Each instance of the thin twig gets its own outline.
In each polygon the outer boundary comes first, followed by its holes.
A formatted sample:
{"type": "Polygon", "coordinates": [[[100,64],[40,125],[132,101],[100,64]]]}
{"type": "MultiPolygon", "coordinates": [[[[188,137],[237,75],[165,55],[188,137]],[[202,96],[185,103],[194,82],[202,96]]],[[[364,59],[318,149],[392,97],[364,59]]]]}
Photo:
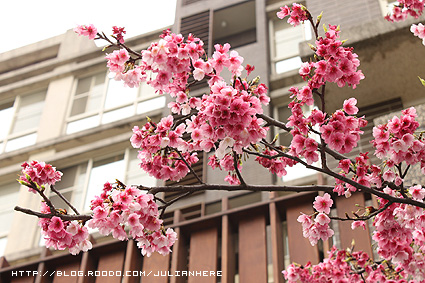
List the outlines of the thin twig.
{"type": "Polygon", "coordinates": [[[177,152],[181,159],[185,164],[190,171],[201,184],[205,184],[204,183],[200,178],[189,164],[185,158],[183,156],[179,150],[175,149],[174,148],[175,152],[177,152]]]}
{"type": "Polygon", "coordinates": [[[241,183],[241,185],[246,185],[246,183],[243,178],[238,168],[238,161],[237,154],[234,150],[233,152],[233,156],[234,164],[235,171],[241,183]]]}
{"type": "Polygon", "coordinates": [[[386,210],[393,202],[388,201],[384,206],[367,215],[354,218],[349,217],[346,213],[346,218],[336,217],[329,217],[330,219],[342,221],[363,221],[368,220],[380,213],[386,210]]]}
{"type": "Polygon", "coordinates": [[[57,191],[53,185],[50,185],[50,189],[62,199],[77,215],[81,215],[80,214],[78,211],[58,190],[57,191]]]}
{"type": "Polygon", "coordinates": [[[162,206],[158,208],[158,209],[162,210],[159,218],[161,219],[163,216],[166,210],[166,208],[170,206],[177,201],[183,198],[187,197],[193,193],[194,192],[189,191],[184,194],[180,195],[168,202],[164,202],[166,203],[162,206]]]}

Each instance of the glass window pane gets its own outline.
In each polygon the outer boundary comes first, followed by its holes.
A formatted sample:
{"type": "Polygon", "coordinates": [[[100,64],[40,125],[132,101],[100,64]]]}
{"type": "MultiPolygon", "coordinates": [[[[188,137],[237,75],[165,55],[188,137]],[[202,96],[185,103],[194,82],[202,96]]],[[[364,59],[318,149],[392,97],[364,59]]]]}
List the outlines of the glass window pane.
{"type": "Polygon", "coordinates": [[[136,108],[132,105],[130,106],[124,107],[119,109],[107,112],[103,114],[102,120],[102,124],[104,124],[116,121],[122,119],[130,117],[134,115],[134,108],[136,108]]]}
{"type": "Polygon", "coordinates": [[[87,191],[85,198],[84,206],[83,210],[85,211],[89,210],[91,201],[95,196],[100,194],[102,191],[104,183],[108,181],[112,183],[115,179],[124,180],[125,174],[125,165],[123,155],[99,161],[94,163],[90,175],[87,191]]]}
{"type": "Polygon", "coordinates": [[[103,92],[103,85],[99,85],[101,86],[97,86],[92,89],[88,97],[87,105],[86,110],[85,112],[89,112],[87,113],[94,111],[99,110],[101,107],[103,92]]]}
{"type": "Polygon", "coordinates": [[[308,169],[303,165],[299,163],[298,163],[292,167],[286,167],[285,170],[287,171],[287,175],[283,176],[282,179],[285,183],[285,181],[289,181],[305,177],[315,174],[315,171],[313,170],[308,169]]]}
{"type": "Polygon", "coordinates": [[[145,101],[138,103],[137,110],[137,114],[146,113],[150,111],[163,108],[165,105],[165,96],[161,96],[159,97],[145,101]]]}
{"type": "Polygon", "coordinates": [[[18,118],[17,116],[11,133],[13,134],[32,130],[36,131],[40,121],[41,117],[41,112],[39,113],[33,113],[33,115],[28,115],[23,114],[23,115],[19,114],[18,118]]]}
{"type": "Polygon", "coordinates": [[[148,187],[152,187],[156,186],[157,182],[157,179],[148,175],[144,170],[140,168],[140,161],[141,160],[137,159],[138,150],[131,150],[130,153],[129,164],[127,173],[126,184],[129,185],[143,185],[148,187]]]}
{"type": "Polygon", "coordinates": [[[139,88],[134,88],[124,87],[123,82],[121,81],[115,81],[114,79],[110,79],[109,81],[108,88],[106,96],[105,105],[105,109],[108,109],[116,107],[121,105],[128,104],[129,104],[135,101],[137,95],[138,89],[139,88]]]}
{"type": "Polygon", "coordinates": [[[278,73],[278,74],[293,70],[298,69],[301,67],[302,62],[300,57],[299,56],[283,60],[276,63],[275,68],[276,66],[276,73],[278,73]]]}
{"type": "Polygon", "coordinates": [[[84,113],[85,111],[88,99],[88,96],[86,95],[74,99],[72,107],[70,116],[72,117],[76,115],[84,113]]]}
{"type": "Polygon", "coordinates": [[[0,186],[0,224],[1,222],[0,229],[0,236],[8,232],[12,223],[13,217],[13,209],[16,204],[18,200],[19,190],[19,185],[16,181],[11,183],[5,184],[0,186]]]}
{"type": "Polygon", "coordinates": [[[106,76],[106,72],[101,72],[94,76],[94,84],[95,86],[102,85],[105,83],[106,76]]]}
{"type": "Polygon", "coordinates": [[[3,105],[0,106],[0,122],[1,120],[0,127],[0,139],[3,139],[8,135],[10,127],[13,117],[13,103],[14,102],[3,105]]]}
{"type": "Polygon", "coordinates": [[[86,77],[88,78],[83,78],[78,80],[76,92],[76,96],[77,95],[89,92],[91,85],[91,77],[86,77]]]}
{"type": "Polygon", "coordinates": [[[293,27],[281,20],[280,22],[288,25],[288,27],[284,26],[277,25],[279,29],[275,31],[275,47],[276,49],[275,53],[277,58],[286,58],[295,56],[299,54],[299,43],[304,40],[304,26],[300,25],[296,27],[293,27]]]}
{"type": "Polygon", "coordinates": [[[21,137],[9,140],[6,145],[5,151],[8,152],[22,148],[32,145],[36,144],[37,134],[35,133],[32,134],[26,135],[21,137]]]}
{"type": "Polygon", "coordinates": [[[19,104],[19,108],[16,113],[15,120],[12,130],[12,133],[17,133],[37,128],[39,124],[44,104],[45,96],[45,91],[34,94],[25,96],[21,98],[19,104]]]}
{"type": "Polygon", "coordinates": [[[147,99],[153,97],[158,96],[158,94],[156,94],[154,88],[146,83],[147,82],[142,82],[140,86],[139,98],[140,97],[144,99],[147,99]]]}
{"type": "Polygon", "coordinates": [[[60,182],[56,183],[55,188],[59,191],[63,190],[67,188],[73,187],[76,180],[76,176],[78,168],[78,166],[73,166],[68,168],[62,169],[57,169],[63,173],[63,175],[60,182]]]}
{"type": "Polygon", "coordinates": [[[75,182],[76,182],[73,189],[72,202],[75,204],[76,208],[82,211],[83,203],[83,198],[84,188],[86,183],[87,169],[88,164],[86,163],[85,163],[78,166],[77,178],[75,182]]]}
{"type": "Polygon", "coordinates": [[[82,119],[72,122],[68,123],[66,133],[69,134],[81,131],[92,128],[98,125],[99,125],[99,115],[95,115],[87,118],[82,119]]]}
{"type": "Polygon", "coordinates": [[[74,116],[83,113],[97,110],[101,108],[101,105],[104,87],[106,73],[102,72],[95,75],[84,78],[79,79],[77,85],[73,103],[70,116],[74,116]]]}
{"type": "MultiPolygon", "coordinates": [[[[52,194],[50,198],[51,201],[55,207],[55,208],[59,208],[64,209],[69,213],[73,213],[70,208],[60,197],[53,193],[50,194],[52,194]]],[[[71,191],[67,191],[69,192],[61,192],[62,195],[69,201],[74,204],[71,200],[72,200],[72,196],[73,192],[71,191]]]]}

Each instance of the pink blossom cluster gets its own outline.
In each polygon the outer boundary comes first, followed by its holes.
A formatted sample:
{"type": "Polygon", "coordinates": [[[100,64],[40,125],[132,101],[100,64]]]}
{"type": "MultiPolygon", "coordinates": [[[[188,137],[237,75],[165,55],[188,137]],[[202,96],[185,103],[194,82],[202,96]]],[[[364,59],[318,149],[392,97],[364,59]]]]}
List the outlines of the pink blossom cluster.
{"type": "MultiPolygon", "coordinates": [[[[235,87],[228,85],[222,81],[218,81],[211,86],[211,93],[202,97],[201,105],[197,117],[190,122],[188,131],[197,136],[196,140],[200,146],[208,151],[212,148],[214,143],[221,140],[218,150],[222,152],[228,147],[232,147],[238,153],[242,153],[242,148],[258,141],[265,137],[268,129],[262,126],[264,120],[257,118],[256,114],[264,113],[261,106],[261,99],[253,93],[249,93],[245,90],[247,86],[246,82],[240,83],[236,83],[235,87]]],[[[266,87],[260,95],[265,95],[266,87]]],[[[258,86],[255,90],[259,90],[258,86]]]]}
{"type": "Polygon", "coordinates": [[[183,136],[186,126],[182,123],[174,129],[172,129],[174,118],[170,115],[163,118],[157,124],[149,120],[141,129],[137,125],[133,129],[133,134],[130,140],[133,147],[140,149],[138,157],[141,162],[140,167],[150,175],[158,179],[177,181],[186,176],[189,171],[187,166],[177,153],[177,150],[185,151],[181,154],[190,166],[198,161],[197,153],[190,153],[193,148],[190,143],[184,140],[183,136]]]}
{"type": "Polygon", "coordinates": [[[422,41],[423,45],[425,45],[425,26],[421,23],[417,24],[412,24],[410,30],[413,34],[423,40],[422,41]]]}
{"type": "Polygon", "coordinates": [[[80,35],[85,36],[92,40],[95,39],[96,35],[97,35],[97,31],[96,27],[92,24],[88,24],[90,25],[78,25],[75,29],[74,27],[74,32],[75,32],[80,35]]]}
{"type": "MultiPolygon", "coordinates": [[[[399,117],[395,116],[385,124],[377,126],[373,128],[373,134],[374,138],[371,142],[375,148],[375,155],[381,159],[385,159],[385,165],[390,169],[404,161],[409,165],[420,163],[422,173],[425,173],[425,143],[422,137],[415,134],[416,129],[418,128],[419,124],[416,120],[417,115],[415,109],[412,107],[402,111],[402,115],[399,117]]],[[[384,177],[386,181],[394,181],[399,177],[395,171],[389,170],[384,173],[384,177]]]]}
{"type": "MultiPolygon", "coordinates": [[[[186,87],[189,77],[189,73],[195,69],[192,67],[198,66],[198,69],[207,72],[213,72],[210,63],[204,62],[201,58],[204,54],[203,42],[198,38],[190,34],[186,40],[181,34],[176,35],[172,33],[166,32],[163,37],[159,42],[152,43],[150,47],[146,50],[142,51],[142,58],[141,67],[146,71],[151,71],[154,75],[149,78],[147,83],[160,93],[166,92],[175,98],[181,92],[186,96],[186,87]],[[194,63],[199,60],[199,63],[194,63]]],[[[199,79],[200,75],[197,70],[196,75],[199,79]]]]}
{"type": "Polygon", "coordinates": [[[392,22],[404,21],[409,15],[415,18],[417,18],[422,15],[424,8],[424,4],[425,4],[424,0],[398,0],[398,4],[394,5],[392,10],[391,13],[386,16],[385,19],[392,22]]]}
{"type": "Polygon", "coordinates": [[[357,143],[360,139],[360,135],[364,132],[359,129],[366,126],[367,121],[360,117],[352,116],[357,114],[358,108],[355,106],[358,100],[351,98],[344,102],[342,110],[338,110],[327,118],[322,111],[315,109],[306,118],[302,108],[302,102],[293,101],[289,105],[292,114],[288,119],[287,127],[292,127],[291,133],[293,137],[291,144],[291,149],[290,154],[294,156],[305,158],[308,164],[318,161],[319,157],[317,152],[318,144],[310,135],[312,127],[318,127],[322,138],[328,147],[341,153],[351,152],[353,148],[357,146],[357,143]]]}
{"type": "Polygon", "coordinates": [[[114,187],[106,182],[102,194],[91,201],[91,209],[93,213],[92,219],[88,221],[88,227],[99,230],[102,235],[107,235],[111,234],[115,238],[122,241],[127,240],[129,235],[139,244],[137,244],[142,250],[142,254],[149,256],[155,251],[163,255],[165,255],[171,252],[170,248],[174,243],[177,238],[175,232],[171,229],[165,230],[159,217],[158,207],[154,200],[154,196],[143,192],[134,187],[130,186],[123,188],[114,187]],[[128,234],[125,230],[128,229],[128,234]]]}
{"type": "MultiPolygon", "coordinates": [[[[329,148],[337,151],[341,153],[346,153],[351,152],[357,145],[357,143],[360,139],[360,134],[364,133],[359,129],[366,126],[367,121],[362,118],[358,118],[354,116],[348,115],[347,111],[337,110],[325,124],[320,127],[321,137],[329,147],[329,148]]],[[[354,98],[350,98],[356,103],[357,102],[354,98]]],[[[356,110],[355,113],[351,112],[351,113],[356,114],[357,112],[356,110]]]]}
{"type": "Polygon", "coordinates": [[[361,282],[375,283],[390,282],[395,283],[418,282],[413,280],[408,281],[402,277],[407,273],[399,269],[393,270],[384,264],[375,264],[371,258],[363,251],[353,252],[346,250],[339,250],[334,246],[328,253],[328,257],[318,264],[313,266],[310,262],[303,266],[292,263],[282,272],[288,283],[302,282],[309,283],[334,282],[344,282],[363,283],[361,282]]]}
{"type": "Polygon", "coordinates": [[[119,42],[122,44],[124,44],[124,37],[123,37],[126,32],[124,27],[121,27],[113,26],[113,35],[117,40],[119,42]]]}
{"type": "MultiPolygon", "coordinates": [[[[82,251],[86,252],[92,248],[92,244],[89,240],[89,234],[87,228],[77,221],[65,221],[55,215],[51,218],[40,218],[38,224],[41,228],[45,241],[46,248],[52,247],[56,250],[63,250],[67,248],[71,254],[75,255],[82,251]]],[[[41,213],[48,214],[51,212],[49,207],[43,202],[41,209],[41,213]]]]}
{"type": "MultiPolygon", "coordinates": [[[[361,185],[369,187],[375,185],[378,187],[382,187],[382,172],[380,167],[370,163],[369,159],[368,152],[364,153],[360,153],[355,159],[354,165],[350,159],[346,159],[340,160],[338,167],[342,169],[341,175],[347,177],[350,171],[354,173],[351,178],[354,181],[361,185]]],[[[333,191],[337,193],[339,196],[344,195],[348,198],[353,192],[357,191],[356,187],[338,179],[335,179],[336,183],[333,191]]]]}
{"type": "MultiPolygon", "coordinates": [[[[140,149],[139,158],[142,162],[140,166],[151,175],[166,180],[178,180],[185,176],[189,170],[181,157],[190,165],[197,161],[196,153],[191,153],[198,150],[209,151],[215,148],[217,156],[220,160],[233,151],[242,155],[242,148],[257,142],[266,136],[268,128],[263,126],[264,122],[256,115],[263,113],[262,104],[267,105],[270,99],[267,95],[267,87],[257,81],[248,83],[246,79],[239,78],[244,70],[242,64],[244,59],[227,44],[214,46],[215,50],[210,58],[202,58],[205,54],[203,43],[200,39],[190,35],[185,40],[181,34],[175,34],[165,31],[158,42],[152,43],[148,49],[141,52],[140,62],[138,66],[125,49],[114,51],[106,56],[110,71],[115,73],[115,79],[124,81],[125,86],[134,87],[145,81],[159,93],[167,93],[176,100],[167,104],[172,113],[186,115],[192,113],[198,113],[172,129],[173,119],[171,115],[157,125],[150,121],[143,128],[134,127],[131,141],[133,146],[140,149]],[[191,76],[196,81],[207,79],[212,92],[201,97],[189,97],[188,81],[191,76]],[[231,84],[227,84],[220,74],[226,68],[232,75],[231,84]],[[183,135],[190,135],[190,139],[183,139],[183,135]]],[[[237,182],[235,174],[226,179],[232,183],[237,182]]],[[[255,68],[248,66],[244,69],[249,73],[255,68]]]]}
{"type": "Polygon", "coordinates": [[[277,13],[277,17],[281,19],[286,18],[284,17],[289,16],[288,23],[294,26],[294,27],[308,19],[307,11],[305,7],[301,4],[293,3],[291,8],[289,8],[286,4],[284,7],[280,7],[280,11],[278,12],[277,13]]]}
{"type": "MultiPolygon", "coordinates": [[[[257,158],[256,156],[256,161],[260,164],[265,168],[267,168],[270,172],[275,174],[279,177],[284,177],[287,173],[286,168],[287,166],[291,167],[295,165],[296,161],[286,157],[272,158],[270,158],[259,156],[257,158]]],[[[263,155],[272,157],[278,154],[279,153],[273,150],[265,149],[262,153],[263,155]]]]}
{"type": "MultiPolygon", "coordinates": [[[[61,180],[62,172],[56,170],[56,168],[51,165],[44,162],[39,162],[34,160],[29,163],[25,162],[21,165],[22,169],[22,175],[18,178],[23,184],[27,183],[31,181],[41,186],[46,185],[53,185],[57,182],[61,180]]],[[[37,193],[33,189],[29,188],[30,192],[37,193]]]]}
{"type": "Polygon", "coordinates": [[[340,87],[347,85],[355,89],[360,80],[364,79],[364,76],[361,70],[357,70],[361,62],[357,59],[358,55],[352,52],[353,48],[347,47],[343,47],[343,42],[339,40],[339,35],[340,31],[338,27],[333,25],[329,25],[329,28],[326,30],[325,37],[319,37],[316,41],[315,53],[319,59],[317,62],[312,62],[304,63],[301,67],[299,73],[305,80],[308,79],[308,86],[311,90],[316,89],[323,85],[326,81],[335,83],[340,87]]]}
{"type": "MultiPolygon", "coordinates": [[[[392,260],[398,270],[403,270],[417,281],[425,280],[425,214],[424,209],[410,205],[396,203],[398,204],[391,204],[389,208],[378,214],[375,218],[373,224],[376,228],[373,234],[373,239],[377,244],[377,251],[380,256],[387,260],[392,260]]],[[[422,202],[425,195],[425,190],[419,186],[414,186],[409,189],[411,196],[422,202]]],[[[401,195],[392,190],[387,187],[383,191],[394,196],[398,195],[400,197],[401,195]]],[[[380,199],[381,208],[388,201],[380,199]]]]}
{"type": "Polygon", "coordinates": [[[330,213],[330,209],[333,203],[333,201],[328,193],[326,193],[322,196],[316,196],[315,200],[313,204],[317,212],[312,215],[308,215],[301,213],[297,220],[299,222],[302,224],[303,236],[309,240],[312,246],[316,245],[319,239],[321,239],[324,241],[328,240],[335,232],[329,227],[330,219],[328,215],[330,213]]]}
{"type": "Polygon", "coordinates": [[[302,213],[297,219],[302,225],[303,236],[309,240],[312,246],[317,244],[318,240],[322,239],[324,241],[328,240],[335,232],[329,227],[330,219],[325,213],[320,213],[314,216],[307,215],[302,213]]]}
{"type": "Polygon", "coordinates": [[[110,71],[114,73],[122,73],[125,69],[127,61],[130,59],[130,55],[129,55],[127,50],[123,49],[119,49],[121,50],[116,50],[104,57],[107,59],[107,65],[110,71]]]}

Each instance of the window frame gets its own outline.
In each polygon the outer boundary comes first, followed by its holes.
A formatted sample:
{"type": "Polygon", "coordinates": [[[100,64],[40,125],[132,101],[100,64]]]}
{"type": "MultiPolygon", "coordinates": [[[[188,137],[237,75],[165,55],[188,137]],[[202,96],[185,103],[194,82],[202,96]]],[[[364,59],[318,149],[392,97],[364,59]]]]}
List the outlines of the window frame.
{"type": "MultiPolygon", "coordinates": [[[[315,171],[308,169],[303,165],[299,163],[292,167],[287,167],[288,174],[284,176],[281,178],[279,178],[281,182],[288,183],[296,182],[294,183],[296,183],[300,181],[303,182],[305,181],[305,178],[308,178],[317,174],[315,171]],[[297,174],[290,174],[289,171],[292,170],[303,170],[302,174],[298,176],[297,174]],[[295,177],[291,178],[288,179],[287,176],[292,176],[295,175],[295,177]]],[[[280,104],[273,105],[273,117],[279,117],[279,108],[286,107],[287,107],[289,103],[278,103],[280,104]]],[[[285,133],[285,131],[284,130],[277,127],[274,127],[274,131],[275,135],[278,135],[277,144],[282,145],[280,139],[280,134],[285,133]]],[[[311,112],[313,109],[317,109],[317,106],[313,105],[309,106],[305,105],[309,108],[307,113],[311,112]]],[[[319,163],[317,162],[320,162],[320,155],[319,157],[319,161],[312,164],[315,165],[319,163]]],[[[282,121],[280,122],[285,122],[286,124],[286,121],[282,121]]],[[[313,139],[317,140],[317,137],[313,139]]]]}
{"type": "Polygon", "coordinates": [[[22,108],[23,100],[27,97],[38,95],[42,96],[41,100],[36,103],[41,102],[41,109],[37,113],[39,112],[39,120],[41,119],[44,108],[47,93],[47,89],[42,89],[35,92],[24,94],[18,95],[12,100],[2,102],[2,105],[6,105],[11,104],[11,107],[7,107],[1,110],[5,110],[10,108],[12,112],[10,121],[5,129],[4,139],[0,137],[0,154],[10,152],[24,148],[34,145],[37,141],[37,137],[38,129],[40,124],[40,120],[36,126],[19,131],[14,132],[14,128],[18,120],[19,111],[22,108]],[[31,141],[25,141],[23,146],[15,147],[9,150],[7,149],[8,143],[10,146],[10,141],[16,140],[21,138],[25,138],[27,137],[31,137],[31,141]]]}
{"type": "MultiPolygon", "coordinates": [[[[142,83],[140,87],[134,88],[135,98],[128,102],[112,107],[106,108],[105,104],[107,100],[108,94],[109,86],[113,78],[111,78],[111,74],[106,71],[98,71],[83,76],[75,77],[71,92],[70,101],[68,104],[66,119],[63,130],[65,135],[73,134],[98,127],[102,125],[109,124],[124,119],[137,115],[149,113],[153,111],[158,111],[158,109],[163,109],[166,105],[166,99],[164,95],[160,95],[150,90],[148,96],[143,95],[143,88],[151,88],[146,83],[142,83]],[[82,94],[76,94],[79,81],[91,77],[92,81],[90,85],[94,86],[95,77],[103,73],[105,74],[105,79],[103,83],[100,106],[95,110],[84,111],[84,112],[71,116],[74,103],[77,96],[82,94]],[[131,108],[130,114],[109,120],[104,120],[107,114],[121,109],[125,110],[127,108],[131,108]],[[147,111],[139,111],[140,105],[148,101],[157,101],[159,106],[147,111]],[[73,123],[87,121],[92,118],[94,120],[89,122],[94,124],[77,131],[71,128],[73,123]]],[[[122,88],[126,88],[123,84],[122,88]]],[[[124,82],[117,82],[122,84],[124,82]]]]}
{"type": "MultiPolygon", "coordinates": [[[[0,189],[6,187],[11,186],[16,186],[17,190],[11,194],[15,194],[14,199],[15,197],[15,202],[10,202],[13,206],[10,206],[10,212],[7,206],[5,204],[3,209],[0,209],[0,214],[6,213],[10,213],[12,217],[14,213],[14,212],[13,208],[15,203],[17,203],[17,202],[19,198],[19,189],[18,191],[19,186],[18,183],[12,182],[8,182],[10,183],[3,183],[0,185],[0,189]]],[[[0,242],[5,241],[4,243],[4,247],[1,246],[1,243],[0,246],[0,257],[4,255],[4,252],[7,246],[7,240],[11,229],[10,228],[9,226],[8,231],[2,232],[0,232],[0,242]]]]}
{"type": "MultiPolygon", "coordinates": [[[[276,49],[277,49],[276,42],[275,29],[276,31],[275,25],[280,21],[286,21],[286,19],[281,19],[277,18],[276,14],[279,10],[278,7],[286,5],[291,5],[292,2],[287,1],[284,3],[276,3],[279,5],[272,5],[267,9],[268,13],[269,41],[269,45],[271,73],[273,75],[279,75],[299,69],[301,65],[302,61],[298,53],[297,55],[283,56],[278,57],[276,49]],[[291,60],[296,60],[297,65],[296,65],[281,72],[277,72],[277,64],[281,62],[287,62],[291,60]]],[[[302,39],[299,43],[306,41],[311,40],[313,36],[310,23],[307,21],[295,28],[303,27],[302,39]]],[[[293,26],[288,26],[288,28],[294,28],[293,26]]],[[[302,5],[305,5],[305,2],[301,2],[302,5]]]]}
{"type": "MultiPolygon", "coordinates": [[[[109,154],[87,159],[70,165],[62,169],[65,171],[70,168],[77,166],[75,175],[72,186],[60,189],[57,188],[60,193],[72,192],[71,199],[68,199],[76,208],[80,212],[85,213],[90,211],[84,208],[90,191],[89,185],[92,174],[95,167],[95,163],[101,161],[120,156],[123,158],[116,161],[123,161],[124,163],[122,174],[124,175],[124,179],[120,181],[127,185],[137,185],[135,184],[127,184],[130,174],[134,170],[130,170],[130,162],[133,160],[132,155],[138,149],[128,148],[121,150],[115,151],[109,154]],[[84,182],[83,180],[82,184],[81,192],[77,191],[79,188],[79,179],[85,170],[84,182]],[[76,196],[81,193],[81,198],[77,201],[76,196]]],[[[140,168],[140,173],[149,178],[155,178],[150,176],[140,168]]],[[[103,181],[113,183],[115,177],[112,175],[110,180],[105,180],[103,181]]],[[[49,197],[56,196],[50,189],[48,195],[49,197]]],[[[62,206],[66,206],[64,202],[60,201],[62,206]]],[[[152,180],[157,183],[158,179],[152,180]]],[[[114,162],[109,162],[105,164],[111,164],[114,162]]],[[[57,169],[61,172],[61,167],[57,169]]],[[[99,189],[99,195],[101,192],[100,187],[99,189]]]]}

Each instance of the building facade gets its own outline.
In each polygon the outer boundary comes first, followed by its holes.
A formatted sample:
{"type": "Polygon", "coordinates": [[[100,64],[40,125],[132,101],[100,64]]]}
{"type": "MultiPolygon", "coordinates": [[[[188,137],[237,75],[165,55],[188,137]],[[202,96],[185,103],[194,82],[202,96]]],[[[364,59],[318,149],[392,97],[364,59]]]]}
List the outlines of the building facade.
{"type": "MultiPolygon", "coordinates": [[[[125,88],[108,77],[104,55],[92,42],[69,31],[62,35],[11,51],[0,54],[0,214],[0,278],[6,282],[90,282],[100,280],[115,282],[284,282],[280,271],[291,262],[306,263],[320,261],[332,245],[342,248],[350,247],[354,238],[356,249],[362,249],[373,255],[369,230],[351,230],[349,222],[334,223],[335,236],[330,240],[313,247],[302,236],[301,226],[296,220],[300,212],[311,213],[315,193],[263,193],[206,191],[181,200],[168,209],[164,217],[165,224],[174,227],[179,237],[170,255],[142,258],[133,241],[119,242],[93,234],[95,244],[92,251],[76,256],[47,250],[43,246],[36,218],[12,211],[15,204],[35,210],[39,209],[40,198],[27,192],[14,181],[24,160],[42,160],[50,163],[65,174],[57,188],[82,211],[87,211],[90,199],[99,192],[104,182],[118,179],[127,184],[143,184],[147,186],[162,184],[138,169],[137,153],[129,143],[132,126],[144,124],[147,115],[154,121],[169,113],[167,97],[155,95],[145,84],[138,89],[125,88]],[[60,276],[75,271],[121,271],[108,276],[60,276]],[[207,271],[209,276],[190,276],[182,271],[207,271]],[[127,272],[136,272],[134,276],[122,276],[127,272]],[[152,276],[157,272],[166,272],[158,276],[152,276]],[[48,271],[50,276],[41,275],[48,271]]],[[[424,46],[409,31],[410,25],[418,19],[396,24],[385,22],[382,17],[391,1],[379,0],[308,0],[303,2],[315,17],[324,11],[322,22],[341,25],[342,36],[359,56],[362,70],[366,77],[355,90],[327,85],[327,108],[331,111],[341,108],[344,100],[353,96],[359,101],[360,113],[370,121],[358,150],[362,152],[371,151],[370,140],[374,119],[405,108],[425,104],[425,98],[417,76],[423,74],[422,65],[424,46]]],[[[255,72],[268,87],[271,102],[265,113],[283,121],[288,117],[289,87],[305,84],[297,73],[301,62],[313,54],[305,42],[314,40],[309,25],[293,27],[276,17],[279,7],[293,2],[272,0],[178,0],[173,31],[185,35],[191,32],[204,41],[208,55],[212,54],[214,44],[228,42],[245,58],[244,62],[255,66],[255,72]]],[[[296,166],[282,180],[270,174],[252,161],[248,161],[243,170],[244,181],[251,184],[332,184],[333,180],[296,166]]],[[[355,203],[364,206],[374,205],[374,198],[356,193],[349,199],[337,198],[331,213],[341,216],[346,212],[356,211],[355,203]]],[[[206,166],[206,153],[195,168],[206,183],[222,183],[225,175],[206,166]]],[[[127,40],[127,44],[136,50],[142,50],[158,39],[161,30],[127,40]]],[[[272,129],[271,136],[278,134],[280,144],[288,144],[288,134],[272,129]]],[[[205,84],[196,84],[191,90],[193,95],[209,92],[205,84]]],[[[187,178],[180,183],[191,184],[194,180],[187,178]]],[[[166,194],[164,199],[171,199],[176,195],[166,194]]],[[[59,205],[60,201],[53,196],[51,200],[59,205]]]]}

